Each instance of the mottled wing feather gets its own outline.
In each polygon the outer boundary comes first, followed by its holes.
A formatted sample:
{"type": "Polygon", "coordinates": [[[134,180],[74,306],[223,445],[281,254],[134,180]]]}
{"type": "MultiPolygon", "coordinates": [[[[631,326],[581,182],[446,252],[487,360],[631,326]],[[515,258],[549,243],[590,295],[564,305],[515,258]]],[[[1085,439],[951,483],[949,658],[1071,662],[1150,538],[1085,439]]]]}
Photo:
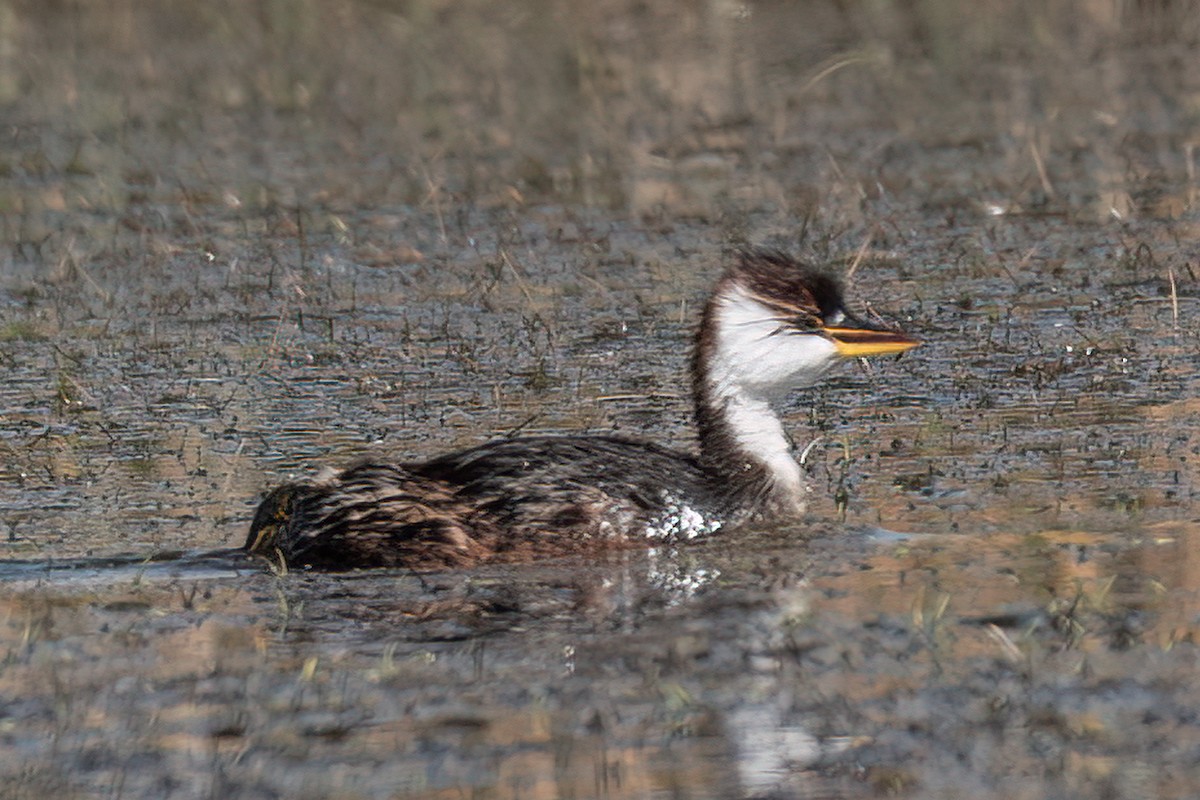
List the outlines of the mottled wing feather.
{"type": "Polygon", "coordinates": [[[277,538],[277,544],[287,562],[331,568],[351,568],[361,566],[406,566],[429,568],[468,565],[487,557],[497,536],[495,526],[479,516],[474,508],[458,499],[442,484],[412,474],[394,465],[366,462],[348,469],[327,480],[298,485],[285,529],[277,538]]]}
{"type": "Polygon", "coordinates": [[[615,437],[538,437],[494,442],[408,467],[416,473],[454,487],[457,497],[471,502],[500,524],[508,536],[519,539],[542,536],[615,541],[644,536],[646,524],[652,524],[673,501],[708,510],[713,504],[713,487],[698,461],[691,456],[652,444],[615,437]]]}
{"type": "Polygon", "coordinates": [[[631,540],[686,538],[716,529],[708,521],[717,517],[712,481],[695,458],[654,445],[615,437],[536,438],[494,442],[418,464],[400,465],[367,461],[325,478],[280,486],[263,501],[253,523],[246,549],[267,554],[278,551],[286,563],[336,569],[371,566],[450,567],[474,564],[484,560],[518,560],[577,551],[581,548],[618,546],[631,540]]]}

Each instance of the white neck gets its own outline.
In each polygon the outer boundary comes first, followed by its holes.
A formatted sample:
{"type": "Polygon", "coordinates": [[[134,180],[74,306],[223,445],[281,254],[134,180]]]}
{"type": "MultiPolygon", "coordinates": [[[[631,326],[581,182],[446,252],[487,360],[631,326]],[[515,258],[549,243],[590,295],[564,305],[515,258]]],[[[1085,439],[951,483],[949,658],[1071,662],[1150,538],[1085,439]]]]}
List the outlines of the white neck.
{"type": "Polygon", "coordinates": [[[775,493],[782,498],[790,498],[790,502],[802,507],[802,499],[804,485],[800,468],[791,453],[791,443],[784,431],[781,420],[767,399],[754,397],[744,392],[727,395],[718,401],[723,407],[725,420],[740,451],[750,458],[764,465],[770,473],[775,493]]]}
{"type": "Polygon", "coordinates": [[[753,461],[767,470],[774,500],[799,510],[803,507],[803,483],[800,468],[791,455],[791,444],[772,405],[785,397],[789,390],[814,384],[837,358],[836,346],[822,336],[791,332],[779,318],[779,312],[771,309],[740,286],[733,286],[717,303],[711,322],[715,327],[715,347],[711,348],[702,379],[706,411],[730,439],[721,443],[721,449],[735,451],[738,457],[753,461]]]}

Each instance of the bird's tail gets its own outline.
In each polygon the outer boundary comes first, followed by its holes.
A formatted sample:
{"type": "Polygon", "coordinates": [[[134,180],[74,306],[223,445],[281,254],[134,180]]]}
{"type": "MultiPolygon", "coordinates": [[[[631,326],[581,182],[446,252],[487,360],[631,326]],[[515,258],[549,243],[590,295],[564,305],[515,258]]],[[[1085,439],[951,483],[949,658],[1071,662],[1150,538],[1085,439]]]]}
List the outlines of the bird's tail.
{"type": "Polygon", "coordinates": [[[326,477],[284,484],[268,493],[257,508],[244,548],[249,552],[262,555],[289,567],[308,566],[334,570],[370,566],[406,566],[420,569],[467,566],[486,559],[496,538],[490,524],[467,503],[456,497],[450,486],[421,477],[397,465],[366,461],[326,477]]]}

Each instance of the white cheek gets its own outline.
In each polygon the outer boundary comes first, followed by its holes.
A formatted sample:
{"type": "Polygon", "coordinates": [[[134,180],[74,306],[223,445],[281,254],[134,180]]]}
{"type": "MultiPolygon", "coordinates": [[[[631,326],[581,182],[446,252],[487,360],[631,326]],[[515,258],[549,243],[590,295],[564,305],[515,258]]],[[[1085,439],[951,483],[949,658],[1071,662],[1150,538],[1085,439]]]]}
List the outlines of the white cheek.
{"type": "Polygon", "coordinates": [[[772,311],[738,289],[731,294],[719,311],[717,341],[712,374],[720,383],[733,383],[773,395],[813,384],[837,360],[838,354],[835,344],[820,335],[783,332],[772,311]]]}
{"type": "Polygon", "coordinates": [[[817,335],[780,334],[773,337],[776,341],[770,342],[770,346],[751,356],[749,367],[748,384],[761,384],[765,388],[780,391],[808,386],[819,380],[834,362],[838,351],[831,341],[817,335]]]}

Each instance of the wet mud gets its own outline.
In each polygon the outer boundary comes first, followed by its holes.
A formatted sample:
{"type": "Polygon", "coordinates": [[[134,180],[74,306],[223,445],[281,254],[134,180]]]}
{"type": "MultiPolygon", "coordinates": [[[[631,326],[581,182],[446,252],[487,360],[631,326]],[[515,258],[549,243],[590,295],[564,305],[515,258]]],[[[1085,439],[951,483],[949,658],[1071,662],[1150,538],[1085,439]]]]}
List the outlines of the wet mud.
{"type": "Polygon", "coordinates": [[[1196,626],[1200,588],[1199,216],[1200,8],[1190,3],[1076,2],[1060,5],[985,3],[966,16],[955,4],[541,4],[513,9],[480,3],[0,3],[0,719],[0,797],[666,797],[1192,797],[1200,791],[1196,626]],[[411,459],[518,433],[618,432],[685,447],[692,441],[685,369],[694,316],[728,249],[751,242],[828,263],[846,277],[852,298],[925,341],[902,359],[851,366],[792,403],[786,417],[811,485],[809,520],[673,548],[442,572],[283,573],[238,552],[260,493],[283,481],[369,454],[411,459]]]}

